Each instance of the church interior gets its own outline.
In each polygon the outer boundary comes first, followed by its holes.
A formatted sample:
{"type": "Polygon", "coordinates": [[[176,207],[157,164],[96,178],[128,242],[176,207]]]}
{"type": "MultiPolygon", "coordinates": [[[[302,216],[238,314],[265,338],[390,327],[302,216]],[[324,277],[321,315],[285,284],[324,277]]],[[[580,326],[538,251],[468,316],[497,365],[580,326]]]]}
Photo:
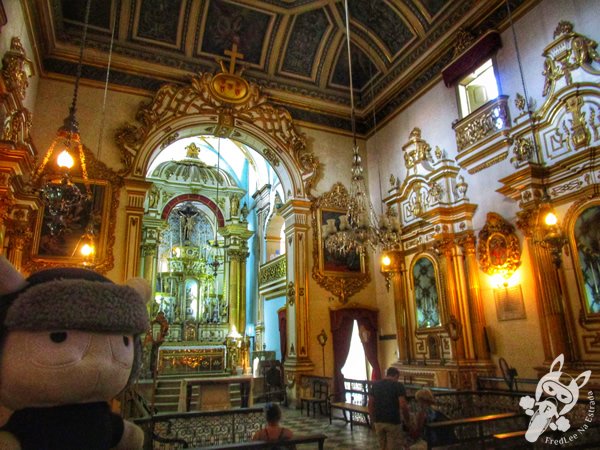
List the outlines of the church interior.
{"type": "Polygon", "coordinates": [[[150,283],[149,324],[137,392],[159,412],[190,410],[190,403],[219,408],[231,407],[230,391],[219,389],[218,377],[238,377],[241,407],[274,399],[299,410],[307,389],[320,379],[337,402],[349,391],[345,379],[377,380],[393,365],[406,385],[472,392],[485,380],[511,391],[520,380],[537,383],[560,354],[569,377],[591,370],[585,393],[600,386],[600,238],[596,227],[600,222],[600,101],[599,2],[591,0],[0,0],[0,119],[0,252],[25,276],[50,267],[88,267],[118,283],[140,276],[150,283]],[[170,380],[177,391],[172,400],[162,400],[157,386],[170,380]],[[264,375],[277,368],[278,383],[264,375]]]}

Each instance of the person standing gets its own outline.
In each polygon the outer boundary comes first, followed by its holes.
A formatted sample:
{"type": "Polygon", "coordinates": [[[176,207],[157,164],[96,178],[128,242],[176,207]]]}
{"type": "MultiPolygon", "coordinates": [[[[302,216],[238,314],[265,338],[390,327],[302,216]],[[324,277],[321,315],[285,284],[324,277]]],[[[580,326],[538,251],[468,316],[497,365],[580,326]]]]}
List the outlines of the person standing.
{"type": "Polygon", "coordinates": [[[379,442],[379,448],[382,450],[397,450],[406,446],[406,441],[402,427],[403,422],[407,427],[410,423],[410,419],[408,405],[406,399],[405,387],[399,381],[400,372],[394,367],[389,367],[386,372],[386,376],[372,385],[369,395],[368,408],[371,422],[374,426],[379,442]]]}

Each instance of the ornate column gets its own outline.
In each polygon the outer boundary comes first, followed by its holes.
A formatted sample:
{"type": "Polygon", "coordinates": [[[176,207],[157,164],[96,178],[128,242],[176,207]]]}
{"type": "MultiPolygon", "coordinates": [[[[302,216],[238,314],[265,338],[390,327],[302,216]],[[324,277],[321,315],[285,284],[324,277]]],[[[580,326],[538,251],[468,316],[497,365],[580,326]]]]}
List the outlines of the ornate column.
{"type": "Polygon", "coordinates": [[[124,243],[124,260],[125,266],[123,272],[123,281],[142,274],[141,270],[142,266],[140,261],[143,224],[144,210],[144,201],[146,193],[153,184],[144,180],[130,179],[125,179],[125,187],[127,199],[126,202],[126,229],[124,235],[125,242],[124,243]]]}
{"type": "Polygon", "coordinates": [[[486,324],[481,291],[475,246],[476,239],[471,231],[459,238],[458,242],[462,249],[464,256],[467,276],[468,298],[472,338],[475,358],[479,360],[489,360],[490,356],[488,348],[486,344],[484,330],[486,324]]]}
{"type": "Polygon", "coordinates": [[[407,305],[408,300],[407,271],[404,262],[404,256],[403,252],[394,250],[383,253],[389,258],[389,264],[381,266],[381,271],[385,275],[388,289],[391,283],[393,288],[397,343],[398,347],[398,361],[403,364],[409,364],[411,360],[411,338],[410,325],[408,320],[407,305]]]}
{"type": "Polygon", "coordinates": [[[410,324],[408,318],[407,304],[408,300],[407,271],[405,264],[401,262],[400,270],[394,273],[392,277],[394,296],[395,313],[396,317],[396,328],[398,348],[398,358],[401,363],[405,364],[409,364],[413,358],[412,351],[410,324]]]}
{"type": "Polygon", "coordinates": [[[282,208],[281,213],[285,221],[288,293],[287,300],[287,356],[284,364],[288,381],[288,387],[292,389],[290,397],[293,400],[298,398],[300,386],[299,379],[302,373],[314,371],[314,365],[309,357],[308,328],[308,273],[309,252],[308,239],[310,210],[310,202],[302,200],[290,200],[282,208]]]}
{"type": "Polygon", "coordinates": [[[227,289],[229,308],[229,321],[230,327],[234,325],[240,334],[244,334],[246,327],[246,260],[249,254],[247,248],[228,248],[226,251],[226,258],[227,264],[225,273],[227,282],[227,289]]]}
{"type": "Polygon", "coordinates": [[[13,197],[9,195],[9,192],[0,188],[0,255],[4,253],[4,249],[6,245],[5,239],[6,235],[7,225],[9,218],[9,210],[14,206],[15,202],[13,197]]]}
{"type": "Polygon", "coordinates": [[[517,225],[524,233],[530,256],[536,291],[536,295],[545,360],[548,363],[561,353],[565,355],[565,361],[571,361],[573,357],[571,350],[572,344],[570,336],[566,328],[566,319],[563,307],[560,284],[550,251],[540,245],[537,231],[538,209],[535,207],[518,213],[517,225]]]}
{"type": "Polygon", "coordinates": [[[155,291],[158,262],[157,260],[161,229],[165,226],[165,221],[157,218],[145,217],[144,216],[142,232],[143,239],[141,247],[142,262],[141,272],[143,277],[151,284],[153,293],[155,291]]]}
{"type": "MultiPolygon", "coordinates": [[[[453,256],[455,248],[454,239],[447,236],[443,236],[435,242],[434,246],[440,256],[441,264],[443,267],[442,273],[445,273],[445,287],[448,300],[448,313],[449,322],[456,322],[460,323],[461,318],[461,314],[457,290],[457,284],[454,266],[453,256]]],[[[454,343],[454,347],[455,353],[454,357],[460,360],[464,360],[465,356],[464,341],[464,333],[462,333],[454,343]]]]}
{"type": "Polygon", "coordinates": [[[8,245],[7,258],[17,270],[22,270],[23,262],[23,251],[31,241],[33,237],[33,222],[30,217],[30,211],[25,207],[13,209],[11,217],[7,222],[7,235],[8,245]]]}
{"type": "Polygon", "coordinates": [[[230,310],[229,317],[230,328],[234,324],[239,333],[244,335],[246,327],[246,260],[249,255],[247,241],[254,233],[248,230],[246,223],[233,223],[219,229],[219,234],[225,238],[226,251],[225,256],[226,265],[225,268],[225,285],[227,289],[226,293],[230,310]]]}
{"type": "Polygon", "coordinates": [[[462,326],[462,335],[466,360],[475,360],[475,354],[472,335],[470,311],[469,310],[468,285],[465,273],[465,264],[464,257],[457,245],[454,245],[452,253],[454,266],[456,289],[459,316],[457,316],[462,326]]]}

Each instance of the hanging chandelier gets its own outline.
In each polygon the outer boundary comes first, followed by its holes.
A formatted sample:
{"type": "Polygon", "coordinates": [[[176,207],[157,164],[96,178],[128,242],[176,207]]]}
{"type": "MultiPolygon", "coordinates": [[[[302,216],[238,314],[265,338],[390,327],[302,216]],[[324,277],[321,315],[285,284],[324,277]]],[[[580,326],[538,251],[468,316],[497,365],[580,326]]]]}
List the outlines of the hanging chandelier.
{"type": "Polygon", "coordinates": [[[215,279],[215,283],[217,282],[216,277],[222,261],[224,258],[224,247],[219,244],[217,231],[218,232],[219,223],[218,219],[219,201],[219,188],[221,176],[220,169],[220,154],[221,138],[217,136],[217,159],[216,194],[215,217],[215,223],[214,238],[208,256],[207,265],[212,269],[215,279]]]}
{"type": "Polygon", "coordinates": [[[41,163],[34,170],[30,183],[39,193],[40,198],[45,206],[49,218],[47,225],[51,235],[60,235],[68,225],[69,218],[73,211],[84,204],[91,194],[86,164],[86,160],[76,117],[76,108],[78,91],[82,68],[83,53],[86,41],[91,0],[87,0],[84,25],[80,47],[73,97],[68,116],[64,120],[63,125],[58,129],[57,134],[47,151],[41,163]],[[80,188],[72,181],[71,174],[76,171],[82,177],[86,193],[82,193],[80,188]]]}
{"type": "Polygon", "coordinates": [[[400,241],[400,223],[392,208],[388,207],[379,220],[369,197],[356,135],[356,123],[354,97],[351,52],[348,0],[344,0],[344,6],[346,17],[346,35],[350,92],[351,120],[353,143],[353,152],[348,205],[346,214],[339,217],[339,225],[331,221],[324,228],[323,237],[326,249],[332,253],[342,254],[353,253],[364,254],[370,246],[373,249],[380,246],[384,250],[390,249],[400,241]]]}

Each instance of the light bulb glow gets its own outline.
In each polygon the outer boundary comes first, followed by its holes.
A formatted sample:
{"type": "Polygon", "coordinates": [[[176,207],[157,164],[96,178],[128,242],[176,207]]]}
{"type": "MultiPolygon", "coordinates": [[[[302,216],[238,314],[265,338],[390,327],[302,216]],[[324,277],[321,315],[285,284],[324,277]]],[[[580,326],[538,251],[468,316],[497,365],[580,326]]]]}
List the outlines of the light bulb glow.
{"type": "Polygon", "coordinates": [[[545,217],[544,220],[545,224],[548,226],[553,226],[557,224],[558,222],[557,216],[552,212],[548,212],[545,217]]]}
{"type": "Polygon", "coordinates": [[[382,258],[382,265],[388,267],[386,266],[390,266],[391,262],[391,260],[389,256],[388,255],[384,255],[382,258]]]}
{"type": "Polygon", "coordinates": [[[58,155],[57,160],[57,165],[62,168],[70,169],[72,168],[74,164],[74,160],[70,153],[65,149],[58,155]]]}
{"type": "Polygon", "coordinates": [[[93,244],[86,243],[81,246],[80,253],[83,255],[81,256],[87,257],[91,256],[95,251],[93,244]]]}

